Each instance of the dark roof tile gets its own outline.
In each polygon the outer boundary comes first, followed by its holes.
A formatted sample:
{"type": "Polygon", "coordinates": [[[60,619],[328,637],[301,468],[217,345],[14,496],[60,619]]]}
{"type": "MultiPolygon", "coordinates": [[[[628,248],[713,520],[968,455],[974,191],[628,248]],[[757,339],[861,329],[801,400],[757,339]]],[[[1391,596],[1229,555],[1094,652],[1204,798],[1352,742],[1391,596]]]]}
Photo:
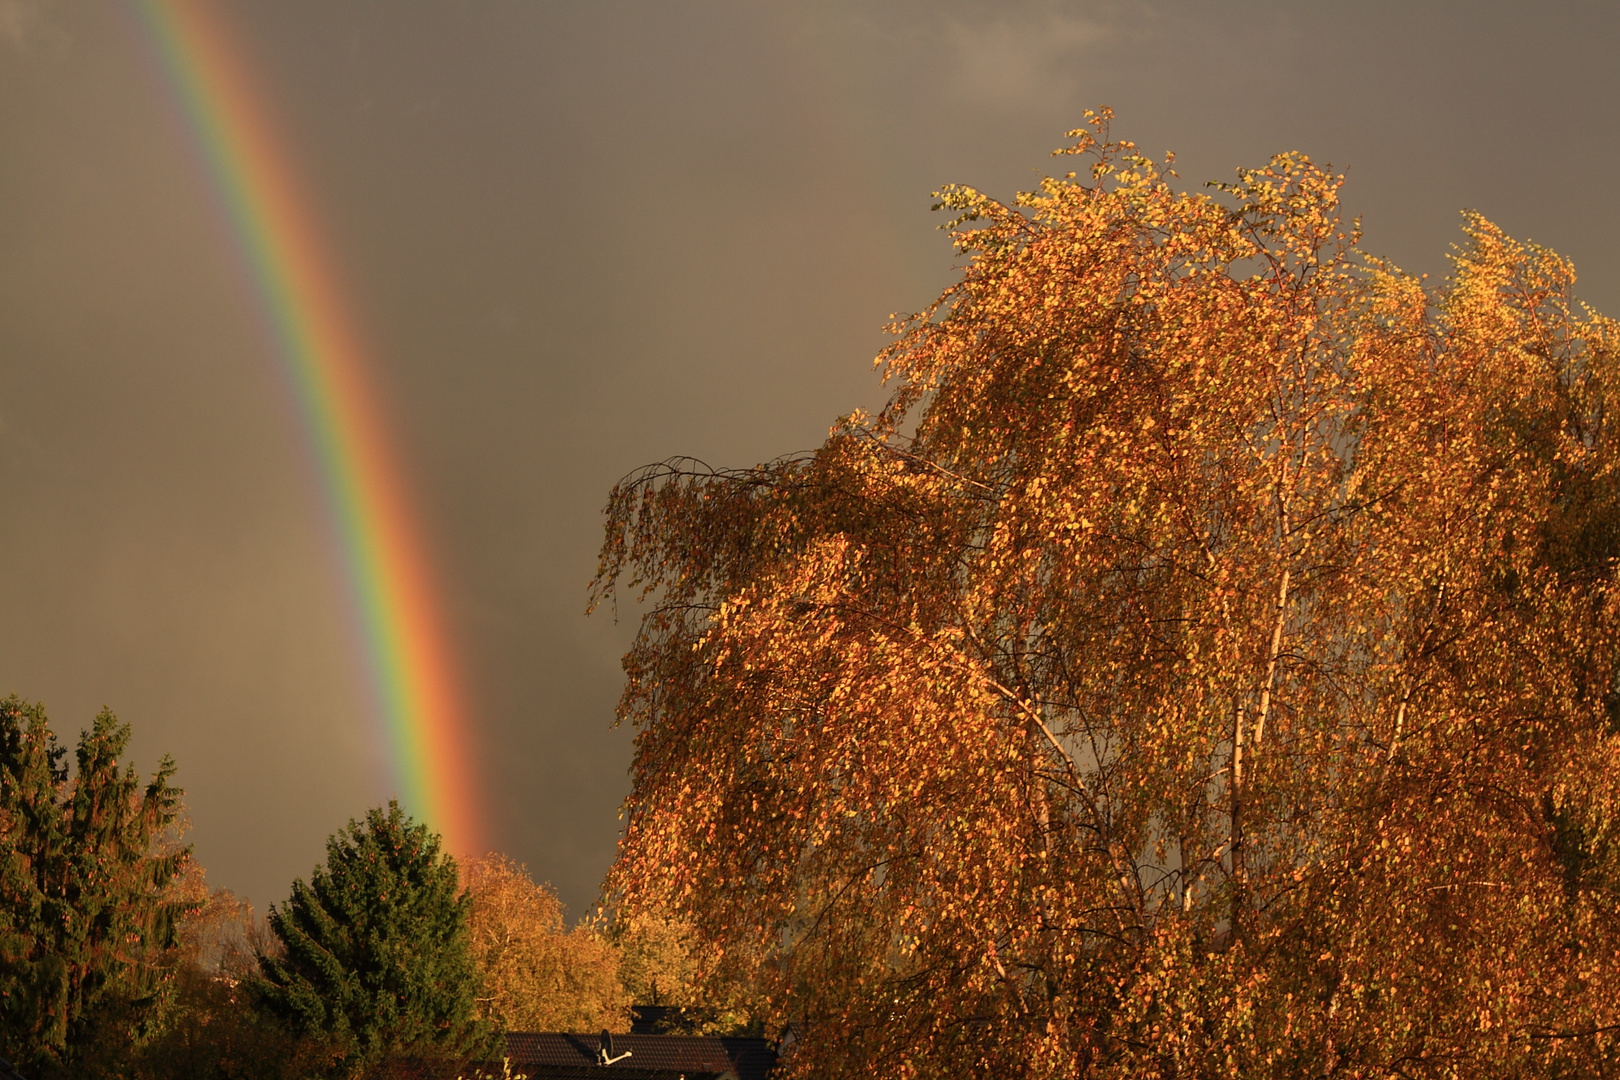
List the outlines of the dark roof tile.
{"type": "Polygon", "coordinates": [[[729,1072],[739,1080],[765,1080],[776,1060],[776,1054],[766,1039],[652,1034],[613,1034],[612,1039],[614,1054],[630,1053],[629,1057],[609,1067],[598,1064],[599,1036],[575,1033],[531,1033],[511,1032],[506,1035],[507,1054],[514,1068],[530,1072],[537,1077],[590,1077],[599,1080],[653,1080],[636,1073],[684,1074],[691,1080],[704,1076],[717,1077],[729,1072]]]}

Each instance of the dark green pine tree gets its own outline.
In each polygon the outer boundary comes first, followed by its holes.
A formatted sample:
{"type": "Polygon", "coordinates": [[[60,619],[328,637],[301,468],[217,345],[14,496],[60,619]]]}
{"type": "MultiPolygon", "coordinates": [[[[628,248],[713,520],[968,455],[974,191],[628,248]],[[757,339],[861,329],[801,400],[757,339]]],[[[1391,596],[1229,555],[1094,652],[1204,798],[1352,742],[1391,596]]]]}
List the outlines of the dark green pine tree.
{"type": "Polygon", "coordinates": [[[308,884],[296,880],[288,903],[270,908],[269,925],[284,950],[259,955],[262,977],[256,988],[260,1001],[301,1036],[329,1045],[335,1075],[356,1076],[386,1057],[481,1057],[490,1052],[492,1032],[474,1017],[476,970],[469,948],[468,899],[460,890],[455,862],[440,852],[440,838],[390,802],[386,812],[377,808],[328,841],[326,865],[315,870],[308,884]]]}
{"type": "Polygon", "coordinates": [[[168,987],[178,919],[184,910],[169,887],[190,856],[174,839],[182,793],[169,783],[175,765],[166,757],[144,789],[134,770],[119,764],[131,731],[106,710],[80,736],[71,780],[42,706],[12,697],[0,702],[0,1051],[31,1077],[118,1075],[129,1062],[135,1044],[158,1009],[168,987]]]}

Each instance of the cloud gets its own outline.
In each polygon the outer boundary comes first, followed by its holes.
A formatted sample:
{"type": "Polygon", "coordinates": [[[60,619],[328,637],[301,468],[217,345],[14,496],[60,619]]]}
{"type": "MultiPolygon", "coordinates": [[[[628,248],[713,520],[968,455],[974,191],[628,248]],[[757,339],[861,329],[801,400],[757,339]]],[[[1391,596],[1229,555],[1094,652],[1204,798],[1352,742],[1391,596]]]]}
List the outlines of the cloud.
{"type": "Polygon", "coordinates": [[[42,52],[52,55],[59,54],[67,44],[66,31],[48,15],[53,0],[0,0],[0,44],[17,52],[42,52]]]}
{"type": "Polygon", "coordinates": [[[953,90],[971,100],[996,106],[1026,103],[1034,99],[1068,94],[1077,88],[1084,56],[1115,37],[1113,22],[1092,8],[1082,12],[1051,8],[1002,9],[989,18],[945,15],[942,27],[954,61],[953,90]]]}

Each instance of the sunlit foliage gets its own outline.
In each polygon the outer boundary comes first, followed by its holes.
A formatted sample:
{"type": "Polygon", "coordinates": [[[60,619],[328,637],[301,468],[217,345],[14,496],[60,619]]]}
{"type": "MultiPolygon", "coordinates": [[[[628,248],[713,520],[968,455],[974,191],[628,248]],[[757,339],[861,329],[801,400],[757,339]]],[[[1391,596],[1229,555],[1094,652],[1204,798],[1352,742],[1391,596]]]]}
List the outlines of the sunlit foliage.
{"type": "Polygon", "coordinates": [[[631,1004],[656,1006],[662,1010],[653,1026],[664,1034],[757,1035],[756,1004],[746,986],[732,982],[707,980],[704,974],[714,968],[719,956],[712,943],[704,939],[692,925],[658,910],[644,909],[635,911],[625,910],[611,928],[611,938],[618,952],[621,982],[631,1004]]]}
{"type": "Polygon", "coordinates": [[[709,987],[702,980],[703,959],[713,951],[687,926],[645,911],[610,923],[588,918],[568,928],[559,899],[549,885],[535,883],[523,866],[506,856],[494,853],[462,864],[463,881],[469,896],[470,947],[478,968],[477,1014],[499,1031],[627,1031],[633,1005],[664,1006],[661,1025],[672,1033],[732,1033],[746,1028],[751,1016],[733,987],[709,987]]]}
{"type": "Polygon", "coordinates": [[[791,1068],[815,1076],[1522,1076],[1614,1073],[1620,1009],[1619,771],[1617,325],[1575,303],[1570,264],[1469,214],[1448,280],[1435,286],[1358,251],[1358,230],[1338,217],[1339,177],[1292,153],[1208,195],[1177,193],[1165,168],[1109,137],[1104,113],[1067,150],[1085,166],[1005,205],[965,187],[942,193],[965,262],[958,281],[922,314],[900,322],[881,360],[894,391],[882,412],[846,418],[815,453],[730,472],[679,459],[631,476],[612,491],[596,598],[627,585],[648,599],[620,713],[638,728],[633,790],[609,899],[690,920],[722,952],[709,977],[747,981],[801,1034],[791,1068]]]}
{"type": "Polygon", "coordinates": [[[477,1014],[500,1031],[577,1031],[624,1030],[628,1023],[628,1001],[620,981],[618,952],[592,925],[565,928],[561,904],[551,886],[535,883],[522,865],[505,856],[493,854],[462,864],[463,882],[469,895],[470,948],[478,969],[477,1014]]]}

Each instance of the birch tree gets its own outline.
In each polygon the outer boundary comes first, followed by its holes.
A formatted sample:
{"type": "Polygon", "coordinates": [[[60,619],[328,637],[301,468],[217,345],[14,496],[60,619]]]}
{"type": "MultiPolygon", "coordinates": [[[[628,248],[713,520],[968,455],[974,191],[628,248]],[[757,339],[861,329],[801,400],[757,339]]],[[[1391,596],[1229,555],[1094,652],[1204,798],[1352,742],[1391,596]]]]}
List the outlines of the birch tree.
{"type": "Polygon", "coordinates": [[[773,1022],[795,1022],[799,1076],[1561,1076],[1615,1068],[1620,897],[1614,846],[1620,718],[1614,575],[1620,547],[1615,324],[1575,303],[1570,265],[1471,214],[1448,280],[1432,284],[1360,251],[1358,228],[1338,214],[1341,177],[1294,153],[1205,193],[1177,192],[1171,168],[1110,137],[1106,111],[1072,134],[1068,171],[1006,205],[966,186],[941,192],[963,263],[958,279],[925,311],[897,322],[880,363],[893,392],[882,411],[845,417],[815,452],[731,471],[680,458],[634,473],[613,489],[593,603],[630,591],[645,602],[620,712],[638,735],[621,855],[607,883],[613,903],[689,919],[719,950],[709,977],[752,985],[773,1022]]]}

